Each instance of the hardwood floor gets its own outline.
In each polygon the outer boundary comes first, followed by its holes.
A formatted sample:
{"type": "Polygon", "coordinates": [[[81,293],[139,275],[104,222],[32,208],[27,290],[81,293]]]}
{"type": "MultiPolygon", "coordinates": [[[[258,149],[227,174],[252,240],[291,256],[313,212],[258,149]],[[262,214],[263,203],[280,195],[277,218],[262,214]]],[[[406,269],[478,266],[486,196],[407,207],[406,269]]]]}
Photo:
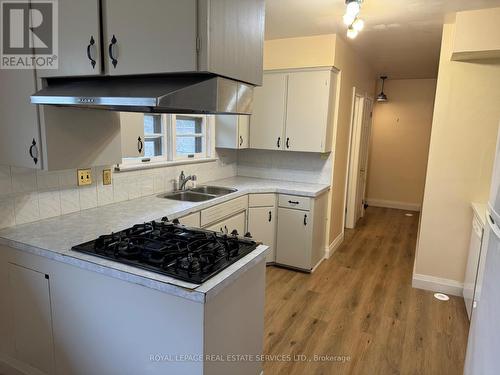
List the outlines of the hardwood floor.
{"type": "Polygon", "coordinates": [[[267,267],[267,275],[264,354],[268,357],[264,367],[264,375],[287,374],[347,374],[364,375],[385,374],[457,375],[462,374],[469,325],[463,300],[454,296],[447,303],[433,299],[433,293],[411,288],[411,281],[419,215],[407,217],[404,211],[380,208],[368,208],[366,216],[361,220],[357,229],[347,231],[344,243],[330,259],[324,261],[312,275],[306,274],[275,267],[267,267]],[[330,357],[315,360],[314,355],[330,357]],[[279,355],[291,355],[291,358],[278,358],[279,355]]]}

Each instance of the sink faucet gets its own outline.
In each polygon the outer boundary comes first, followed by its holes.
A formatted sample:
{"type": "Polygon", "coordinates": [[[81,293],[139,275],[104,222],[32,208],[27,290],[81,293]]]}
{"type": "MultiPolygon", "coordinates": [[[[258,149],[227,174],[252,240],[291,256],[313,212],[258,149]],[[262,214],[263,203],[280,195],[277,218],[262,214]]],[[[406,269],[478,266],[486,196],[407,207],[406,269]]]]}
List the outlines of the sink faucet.
{"type": "Polygon", "coordinates": [[[181,171],[178,182],[178,186],[179,190],[185,190],[186,183],[191,180],[195,182],[197,178],[196,175],[185,176],[184,171],[181,171]]]}

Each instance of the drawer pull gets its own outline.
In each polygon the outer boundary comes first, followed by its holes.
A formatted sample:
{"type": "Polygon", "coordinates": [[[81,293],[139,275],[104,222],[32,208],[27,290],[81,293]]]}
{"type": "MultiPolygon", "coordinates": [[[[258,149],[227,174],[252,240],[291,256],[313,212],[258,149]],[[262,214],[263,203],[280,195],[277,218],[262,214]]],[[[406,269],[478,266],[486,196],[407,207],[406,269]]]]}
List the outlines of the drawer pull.
{"type": "Polygon", "coordinates": [[[289,200],[288,202],[289,204],[293,204],[297,205],[300,203],[297,201],[293,201],[289,200]]]}
{"type": "Polygon", "coordinates": [[[307,214],[305,214],[304,217],[304,226],[308,225],[307,224],[307,214]]]}
{"type": "Polygon", "coordinates": [[[268,215],[269,213],[268,221],[271,222],[272,218],[272,213],[270,210],[269,212],[268,215]]]}

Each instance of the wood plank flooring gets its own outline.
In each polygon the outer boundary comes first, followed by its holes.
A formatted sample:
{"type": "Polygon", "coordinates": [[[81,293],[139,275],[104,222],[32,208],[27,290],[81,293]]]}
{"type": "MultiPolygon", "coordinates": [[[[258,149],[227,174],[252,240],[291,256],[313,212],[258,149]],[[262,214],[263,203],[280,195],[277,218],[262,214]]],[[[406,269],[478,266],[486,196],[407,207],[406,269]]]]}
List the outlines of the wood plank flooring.
{"type": "Polygon", "coordinates": [[[433,298],[433,293],[411,288],[411,281],[418,223],[418,213],[411,217],[404,216],[405,211],[380,208],[368,208],[367,213],[356,229],[347,231],[344,243],[330,259],[323,262],[314,273],[310,275],[275,267],[267,267],[267,275],[264,353],[267,359],[264,365],[264,375],[291,374],[352,374],[359,375],[390,374],[457,375],[462,374],[469,325],[463,299],[452,297],[449,302],[442,302],[433,298]]]}

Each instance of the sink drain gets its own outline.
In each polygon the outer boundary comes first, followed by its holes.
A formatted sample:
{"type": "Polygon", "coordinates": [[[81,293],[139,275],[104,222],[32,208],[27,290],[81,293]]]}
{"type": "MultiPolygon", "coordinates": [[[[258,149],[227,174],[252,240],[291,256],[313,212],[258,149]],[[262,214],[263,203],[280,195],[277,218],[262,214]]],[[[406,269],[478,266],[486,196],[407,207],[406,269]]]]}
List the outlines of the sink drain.
{"type": "Polygon", "coordinates": [[[451,298],[445,294],[441,293],[436,293],[435,292],[434,297],[437,299],[441,301],[447,301],[451,298]]]}

